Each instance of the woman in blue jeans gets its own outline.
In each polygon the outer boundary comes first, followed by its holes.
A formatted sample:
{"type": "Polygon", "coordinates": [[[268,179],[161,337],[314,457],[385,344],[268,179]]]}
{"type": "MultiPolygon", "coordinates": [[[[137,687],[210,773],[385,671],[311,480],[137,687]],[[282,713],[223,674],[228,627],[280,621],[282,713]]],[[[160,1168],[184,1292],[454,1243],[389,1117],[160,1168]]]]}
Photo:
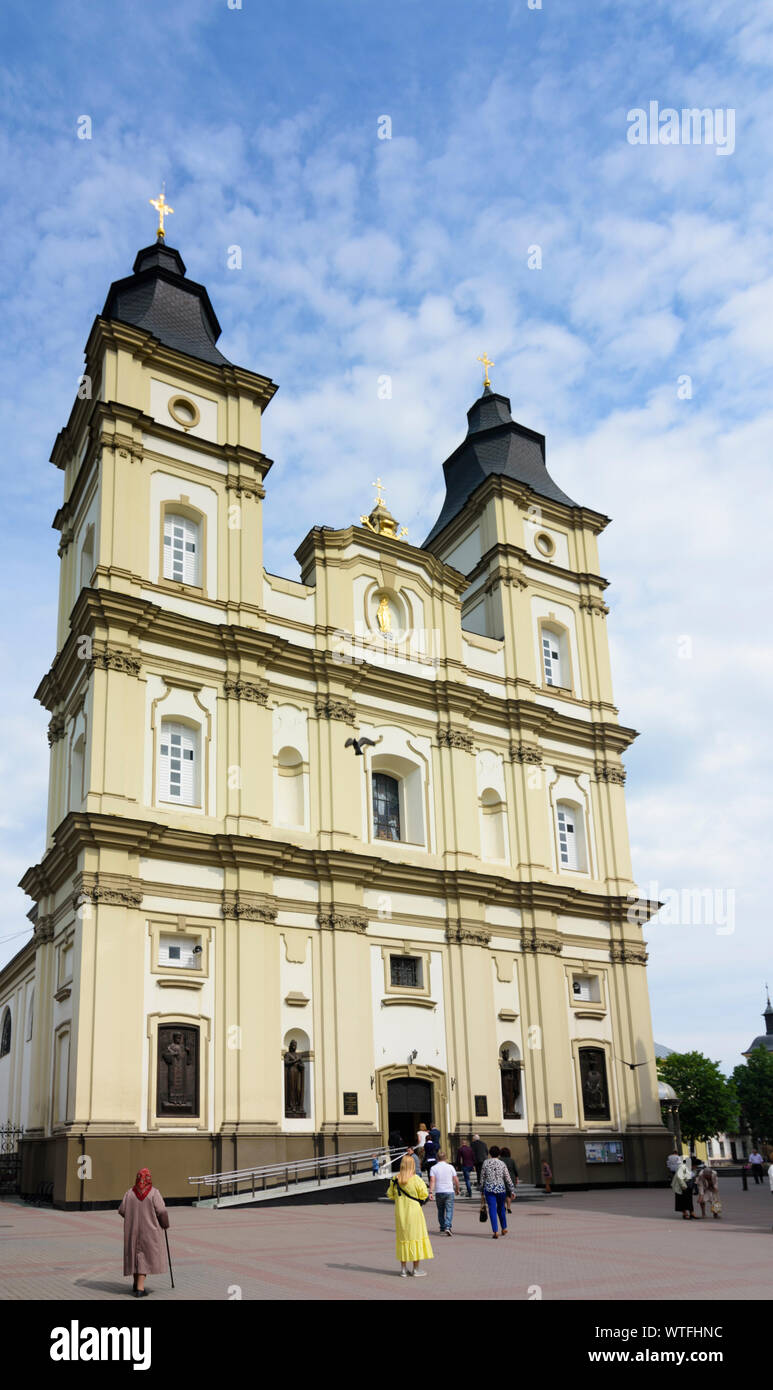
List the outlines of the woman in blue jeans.
{"type": "Polygon", "coordinates": [[[515,1189],[506,1166],[500,1157],[500,1149],[494,1144],[489,1150],[489,1155],[482,1165],[480,1179],[482,1198],[486,1205],[491,1222],[493,1238],[497,1239],[500,1233],[498,1229],[498,1219],[501,1226],[501,1234],[507,1234],[506,1205],[506,1195],[515,1196],[515,1189]]]}

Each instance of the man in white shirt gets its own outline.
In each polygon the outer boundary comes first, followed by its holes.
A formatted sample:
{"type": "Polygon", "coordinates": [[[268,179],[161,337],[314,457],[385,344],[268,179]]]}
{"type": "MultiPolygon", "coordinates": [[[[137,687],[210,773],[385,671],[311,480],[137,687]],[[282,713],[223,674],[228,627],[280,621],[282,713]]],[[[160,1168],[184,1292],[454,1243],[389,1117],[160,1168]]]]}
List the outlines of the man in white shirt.
{"type": "Polygon", "coordinates": [[[441,1151],[432,1169],[429,1186],[429,1196],[436,1201],[440,1232],[450,1237],[453,1233],[451,1228],[453,1218],[454,1198],[460,1191],[456,1170],[446,1159],[445,1153],[441,1151]]]}
{"type": "Polygon", "coordinates": [[[763,1176],[763,1156],[755,1149],[749,1156],[749,1161],[751,1165],[751,1170],[756,1184],[762,1184],[763,1176]]]}

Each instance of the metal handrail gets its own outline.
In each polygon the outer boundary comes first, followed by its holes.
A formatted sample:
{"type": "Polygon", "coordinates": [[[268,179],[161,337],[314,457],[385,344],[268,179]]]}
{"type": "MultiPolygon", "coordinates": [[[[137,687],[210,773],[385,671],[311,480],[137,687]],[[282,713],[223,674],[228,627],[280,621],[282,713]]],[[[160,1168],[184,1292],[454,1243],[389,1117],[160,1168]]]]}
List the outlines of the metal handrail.
{"type": "Polygon", "coordinates": [[[406,1146],[394,1147],[383,1146],[364,1150],[300,1160],[289,1163],[283,1162],[267,1165],[258,1165],[248,1168],[188,1177],[188,1183],[220,1188],[222,1184],[236,1184],[246,1181],[254,1183],[256,1178],[263,1178],[263,1187],[266,1187],[266,1178],[275,1177],[281,1179],[277,1186],[284,1185],[286,1190],[289,1186],[289,1177],[291,1169],[296,1184],[303,1171],[308,1171],[310,1176],[318,1175],[318,1181],[322,1182],[322,1167],[334,1169],[348,1164],[349,1176],[353,1175],[353,1164],[371,1163],[374,1156],[382,1160],[391,1160],[407,1152],[406,1146]]]}

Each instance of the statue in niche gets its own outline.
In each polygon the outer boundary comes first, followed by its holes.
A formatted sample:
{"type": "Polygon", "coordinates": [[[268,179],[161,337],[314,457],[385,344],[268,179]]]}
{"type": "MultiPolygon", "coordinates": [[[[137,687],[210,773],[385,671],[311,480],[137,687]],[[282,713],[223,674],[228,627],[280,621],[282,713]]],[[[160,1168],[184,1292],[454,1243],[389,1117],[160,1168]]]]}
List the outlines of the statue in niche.
{"type": "Polygon", "coordinates": [[[163,1027],[159,1029],[158,1042],[158,1097],[157,1112],[161,1115],[177,1114],[195,1115],[198,1111],[198,1069],[197,1058],[198,1030],[194,1028],[163,1027]]]}
{"type": "Polygon", "coordinates": [[[606,1068],[604,1056],[586,1048],[580,1051],[580,1063],[584,1112],[587,1119],[609,1119],[609,1114],[606,1079],[606,1068]]]}
{"type": "Polygon", "coordinates": [[[502,1048],[500,1064],[503,1113],[503,1118],[519,1118],[517,1104],[520,1093],[520,1069],[516,1063],[510,1060],[509,1048],[502,1048]]]}
{"type": "Polygon", "coordinates": [[[292,1039],[284,1058],[285,1092],[285,1116],[289,1118],[305,1117],[304,1101],[305,1073],[304,1061],[298,1052],[296,1039],[292,1039]]]}

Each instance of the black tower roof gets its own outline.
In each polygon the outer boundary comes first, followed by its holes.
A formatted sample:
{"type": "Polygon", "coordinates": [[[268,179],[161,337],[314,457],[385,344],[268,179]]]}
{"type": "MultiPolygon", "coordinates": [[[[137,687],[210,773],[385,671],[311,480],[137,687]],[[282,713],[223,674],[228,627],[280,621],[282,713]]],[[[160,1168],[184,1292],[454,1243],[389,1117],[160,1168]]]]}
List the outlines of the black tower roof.
{"type": "Polygon", "coordinates": [[[180,253],[160,240],[138,252],[133,268],[133,275],[112,283],[101,317],[134,325],[150,333],[166,346],[214,365],[231,365],[216,346],[221,330],[205,287],[185,278],[185,266],[180,253]]]}
{"type": "Polygon", "coordinates": [[[747,1056],[758,1047],[763,1047],[768,1051],[773,1052],[773,1006],[768,995],[766,1008],[763,1014],[766,1027],[766,1033],[755,1038],[746,1051],[742,1055],[747,1056]]]}
{"type": "Polygon", "coordinates": [[[526,485],[539,495],[571,507],[579,506],[552,481],[545,464],[545,436],[512,421],[510,399],[486,387],[468,412],[468,430],[466,438],[443,465],[446,482],[446,498],[439,517],[423,544],[427,547],[462,509],[474,490],[490,475],[503,475],[526,485]]]}

